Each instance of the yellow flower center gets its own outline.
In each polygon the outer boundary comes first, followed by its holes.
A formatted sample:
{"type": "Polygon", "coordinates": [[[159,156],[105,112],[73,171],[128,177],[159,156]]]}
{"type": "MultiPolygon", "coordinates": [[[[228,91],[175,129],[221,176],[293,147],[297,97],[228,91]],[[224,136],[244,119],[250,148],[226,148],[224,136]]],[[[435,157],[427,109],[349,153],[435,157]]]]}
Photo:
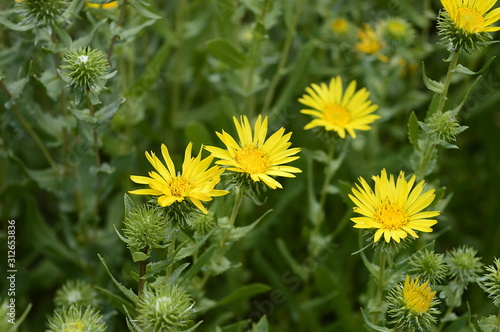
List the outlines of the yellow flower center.
{"type": "Polygon", "coordinates": [[[257,174],[266,173],[270,166],[269,158],[259,149],[252,146],[246,147],[241,150],[236,152],[235,159],[238,163],[243,171],[250,174],[257,174]]]}
{"type": "Polygon", "coordinates": [[[189,191],[190,191],[192,186],[190,182],[180,176],[176,176],[172,181],[169,188],[172,195],[173,196],[178,198],[182,198],[186,196],[189,191]]]}
{"type": "Polygon", "coordinates": [[[417,313],[421,314],[428,311],[431,305],[431,302],[436,292],[431,292],[431,289],[427,285],[428,282],[422,285],[417,287],[417,281],[413,280],[412,282],[406,283],[403,289],[403,298],[406,305],[409,309],[417,313]]]}
{"type": "Polygon", "coordinates": [[[408,223],[408,215],[404,210],[397,206],[393,204],[383,204],[375,213],[374,218],[378,223],[382,224],[383,229],[393,230],[400,229],[408,223]]]}
{"type": "Polygon", "coordinates": [[[346,108],[342,106],[334,104],[330,104],[325,106],[325,112],[324,110],[325,120],[327,121],[334,125],[341,127],[345,127],[351,120],[351,118],[350,114],[346,108]]]}
{"type": "Polygon", "coordinates": [[[469,7],[458,8],[457,15],[457,19],[456,21],[458,25],[465,30],[470,33],[474,33],[480,28],[484,27],[484,20],[483,16],[474,9],[469,7]]]}
{"type": "Polygon", "coordinates": [[[64,329],[64,332],[82,332],[84,329],[84,325],[82,321],[75,321],[67,324],[64,329]]]}

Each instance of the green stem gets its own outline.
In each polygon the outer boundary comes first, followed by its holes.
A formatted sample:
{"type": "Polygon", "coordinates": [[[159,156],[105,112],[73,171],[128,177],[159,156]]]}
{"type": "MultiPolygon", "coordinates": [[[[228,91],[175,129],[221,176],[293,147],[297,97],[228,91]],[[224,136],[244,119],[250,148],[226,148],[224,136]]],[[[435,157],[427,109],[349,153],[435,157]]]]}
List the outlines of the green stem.
{"type": "MultiPolygon", "coordinates": [[[[118,19],[117,24],[118,27],[122,26],[123,23],[125,18],[127,4],[128,0],[124,0],[120,2],[120,10],[118,19]]],[[[108,61],[109,61],[111,57],[114,50],[114,46],[118,40],[119,36],[117,35],[113,35],[110,44],[108,51],[108,55],[107,57],[108,61]]]]}
{"type": "Polygon", "coordinates": [[[460,50],[456,51],[451,51],[452,56],[449,65],[447,73],[445,80],[443,84],[443,91],[440,95],[439,103],[436,112],[440,113],[443,111],[447,97],[448,91],[451,81],[453,75],[453,71],[456,67],[459,59],[460,54],[460,50]]]}
{"type": "MultiPolygon", "coordinates": [[[[248,118],[253,118],[253,115],[255,107],[255,101],[254,94],[250,92],[253,88],[253,77],[255,72],[256,66],[256,60],[260,51],[262,36],[256,37],[254,34],[254,40],[252,48],[251,56],[250,61],[250,67],[248,73],[247,80],[245,86],[245,90],[247,94],[243,106],[243,114],[248,114],[248,118]]],[[[265,16],[266,16],[269,3],[269,0],[264,0],[264,2],[260,19],[260,22],[264,22],[265,16]]]]}
{"type": "MultiPolygon", "coordinates": [[[[445,314],[444,314],[443,318],[447,318],[452,312],[455,307],[455,305],[457,298],[457,292],[455,291],[454,290],[450,304],[447,309],[445,314]]],[[[439,332],[443,331],[444,328],[446,323],[445,321],[441,321],[437,332],[439,332]]]]}
{"type": "MultiPolygon", "coordinates": [[[[52,168],[56,174],[59,174],[60,172],[59,168],[49,152],[46,148],[41,139],[33,129],[28,121],[24,117],[19,109],[16,104],[13,104],[12,107],[14,109],[16,116],[21,124],[24,128],[30,135],[33,139],[52,168]]],[[[4,80],[0,80],[0,86],[6,95],[8,99],[12,99],[12,95],[3,81],[4,80]]]]}
{"type": "MultiPolygon", "coordinates": [[[[142,278],[145,276],[147,268],[147,260],[139,262],[139,278],[138,291],[138,295],[139,299],[143,296],[144,288],[146,279],[142,278]]],[[[149,249],[146,245],[141,251],[146,254],[147,254],[149,249]]]]}
{"type": "Polygon", "coordinates": [[[172,239],[167,251],[167,257],[172,260],[171,264],[167,267],[166,272],[166,276],[169,277],[171,276],[173,269],[173,255],[175,251],[176,243],[176,235],[175,232],[172,236],[172,239]]]}
{"type": "Polygon", "coordinates": [[[292,30],[287,33],[284,43],[277,69],[268,89],[262,109],[262,113],[266,114],[269,108],[273,98],[276,89],[279,83],[284,71],[288,58],[292,43],[296,34],[296,28],[299,16],[301,12],[301,8],[304,0],[298,0],[296,8],[296,14],[293,18],[291,26],[292,30]]]}
{"type": "Polygon", "coordinates": [[[428,166],[429,163],[436,148],[436,144],[431,143],[430,144],[426,149],[421,160],[418,170],[418,174],[421,180],[425,177],[428,166]]]}

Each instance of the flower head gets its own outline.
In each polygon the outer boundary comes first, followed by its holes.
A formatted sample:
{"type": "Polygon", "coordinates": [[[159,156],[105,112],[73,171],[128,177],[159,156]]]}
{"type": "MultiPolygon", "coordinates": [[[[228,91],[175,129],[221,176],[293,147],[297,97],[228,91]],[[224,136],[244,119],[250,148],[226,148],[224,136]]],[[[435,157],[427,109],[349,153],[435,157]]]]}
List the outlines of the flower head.
{"type": "Polygon", "coordinates": [[[158,196],[158,204],[163,207],[171,206],[188,201],[204,213],[208,213],[208,210],[203,206],[202,202],[212,201],[212,197],[225,195],[229,191],[213,189],[220,181],[220,176],[224,170],[217,166],[208,168],[213,159],[212,155],[202,160],[201,155],[201,149],[197,157],[191,157],[192,143],[189,143],[185,151],[184,161],[182,165],[182,172],[177,173],[173,162],[166,146],[163,143],[161,147],[162,156],[166,163],[166,167],[154,153],[145,153],[146,157],[156,171],[149,172],[149,177],[141,176],[131,176],[131,180],[136,183],[149,185],[150,189],[141,189],[130,191],[130,193],[140,195],[149,195],[158,196]]]}
{"type": "Polygon", "coordinates": [[[478,276],[482,271],[481,257],[476,257],[477,252],[474,248],[466,246],[462,246],[458,248],[454,248],[445,254],[445,260],[449,267],[450,275],[460,286],[465,287],[471,282],[474,282],[478,276]]]}
{"type": "Polygon", "coordinates": [[[379,108],[368,99],[370,94],[364,87],[356,92],[356,81],[352,81],[344,93],[341,76],[338,76],[331,79],[329,85],[322,83],[321,85],[313,84],[305,89],[308,94],[303,95],[298,101],[303,104],[314,109],[302,109],[300,113],[312,115],[315,118],[305,126],[304,129],[310,129],[316,127],[323,127],[327,131],[334,130],[341,138],[345,138],[347,132],[351,137],[355,138],[356,134],[355,130],[370,130],[370,124],[381,117],[372,113],[379,108]]]}
{"type": "Polygon", "coordinates": [[[147,331],[181,332],[191,322],[191,318],[194,311],[194,302],[187,293],[176,285],[163,285],[158,287],[147,286],[144,291],[143,297],[141,297],[138,303],[138,315],[137,320],[141,326],[147,331]]]}
{"type": "Polygon", "coordinates": [[[470,53],[485,46],[491,38],[488,32],[499,31],[500,27],[494,27],[493,24],[500,19],[500,8],[497,8],[487,13],[495,4],[497,0],[484,0],[480,1],[470,0],[440,0],[445,9],[445,12],[441,12],[438,24],[439,34],[444,37],[445,41],[450,42],[455,49],[462,49],[470,53]]]}
{"type": "Polygon", "coordinates": [[[494,265],[486,266],[486,274],[484,275],[484,279],[480,284],[480,285],[488,295],[488,297],[492,298],[494,304],[498,307],[500,307],[500,260],[497,258],[494,259],[494,265]]]}
{"type": "Polygon", "coordinates": [[[409,264],[411,267],[409,271],[410,273],[415,275],[422,280],[428,280],[432,284],[442,281],[446,277],[448,272],[448,268],[445,262],[443,254],[437,254],[427,249],[425,249],[415,253],[410,257],[409,264]]]}
{"type": "Polygon", "coordinates": [[[430,137],[435,144],[448,148],[458,148],[457,146],[451,143],[456,141],[456,136],[467,129],[467,126],[461,126],[458,121],[457,118],[458,109],[445,112],[435,112],[424,122],[419,122],[421,128],[430,135],[430,137]]]}
{"type": "Polygon", "coordinates": [[[431,204],[435,197],[433,189],[422,193],[425,184],[423,180],[414,187],[416,176],[412,176],[409,181],[405,180],[404,172],[400,172],[396,182],[392,174],[389,178],[384,168],[379,176],[374,176],[375,187],[374,192],[363,178],[359,178],[360,185],[356,184],[356,188],[351,189],[353,194],[348,195],[355,204],[353,211],[363,216],[350,218],[355,223],[354,228],[369,229],[377,229],[374,235],[374,242],[378,241],[383,235],[386,242],[390,243],[391,239],[399,243],[401,239],[405,239],[409,233],[413,238],[419,237],[415,231],[432,232],[432,227],[438,221],[429,219],[439,215],[440,211],[421,211],[431,204]]]}
{"type": "Polygon", "coordinates": [[[412,27],[409,22],[402,18],[395,17],[386,19],[380,22],[377,29],[380,29],[380,33],[385,41],[391,46],[395,48],[401,46],[406,46],[410,45],[413,41],[415,37],[415,33],[412,27]]]}
{"type": "Polygon", "coordinates": [[[432,326],[436,321],[435,315],[440,313],[435,307],[439,302],[435,296],[436,292],[431,290],[427,281],[421,285],[418,278],[412,280],[407,274],[404,284],[400,283],[391,289],[387,298],[388,304],[388,313],[395,323],[397,328],[406,331],[430,331],[432,326]]]}
{"type": "Polygon", "coordinates": [[[128,247],[133,253],[141,250],[146,247],[151,249],[162,248],[167,240],[171,230],[169,226],[168,219],[163,210],[160,207],[147,204],[137,206],[126,212],[124,221],[123,236],[128,247]]]}
{"type": "Polygon", "coordinates": [[[362,53],[367,54],[376,54],[380,52],[384,46],[383,42],[379,36],[375,32],[372,26],[366,23],[358,32],[358,37],[359,41],[354,48],[362,53]]]}
{"type": "Polygon", "coordinates": [[[98,303],[98,298],[97,293],[93,287],[88,283],[81,280],[68,280],[61,288],[57,290],[54,300],[55,303],[58,308],[74,306],[80,306],[84,307],[91,306],[96,307],[98,303]]]}
{"type": "Polygon", "coordinates": [[[299,158],[296,154],[300,151],[300,148],[289,148],[291,144],[289,141],[292,133],[284,134],[285,129],[281,128],[267,139],[266,138],[268,130],[268,117],[263,118],[260,114],[255,123],[253,130],[247,117],[243,115],[239,120],[235,117],[232,117],[238,134],[239,142],[236,142],[233,137],[223,130],[222,133],[217,132],[216,134],[226,146],[226,150],[212,146],[205,147],[213,156],[220,159],[215,163],[228,167],[228,170],[236,172],[242,175],[246,178],[250,178],[254,182],[262,182],[272,189],[281,188],[283,187],[274,177],[278,176],[287,177],[295,177],[294,173],[299,173],[302,171],[298,168],[284,165],[299,158]]]}
{"type": "Polygon", "coordinates": [[[45,332],[85,332],[89,331],[96,332],[104,332],[107,328],[102,316],[95,308],[91,307],[84,308],[79,306],[71,306],[68,308],[63,308],[55,312],[53,317],[48,322],[49,327],[45,332]]]}
{"type": "Polygon", "coordinates": [[[42,26],[50,25],[60,17],[66,9],[69,3],[68,1],[64,0],[16,0],[16,7],[17,11],[23,18],[22,24],[32,24],[35,26],[42,26]]]}
{"type": "Polygon", "coordinates": [[[349,39],[356,34],[353,35],[353,28],[352,23],[347,20],[344,18],[334,18],[330,23],[330,30],[333,35],[337,40],[348,39],[349,39]]]}

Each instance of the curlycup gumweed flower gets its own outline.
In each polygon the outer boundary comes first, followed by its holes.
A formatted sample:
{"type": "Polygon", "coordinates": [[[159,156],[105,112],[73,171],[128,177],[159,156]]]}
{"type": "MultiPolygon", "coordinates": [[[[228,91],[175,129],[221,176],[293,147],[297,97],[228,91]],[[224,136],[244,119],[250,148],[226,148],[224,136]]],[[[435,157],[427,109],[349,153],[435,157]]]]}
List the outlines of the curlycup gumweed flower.
{"type": "Polygon", "coordinates": [[[145,153],[146,157],[156,171],[149,172],[149,177],[132,175],[131,180],[136,183],[149,185],[150,189],[141,189],[129,191],[130,194],[158,196],[158,204],[163,207],[173,206],[190,202],[205,214],[209,211],[204,207],[202,202],[212,201],[212,197],[226,195],[228,191],[215,189],[215,187],[220,181],[220,177],[224,170],[217,166],[209,167],[213,159],[213,155],[203,159],[201,157],[201,149],[197,157],[191,157],[192,143],[189,143],[185,151],[184,161],[182,165],[182,172],[177,173],[173,162],[166,146],[163,143],[161,147],[162,156],[166,163],[166,167],[154,153],[145,153]]]}
{"type": "Polygon", "coordinates": [[[110,78],[117,72],[109,73],[109,63],[105,55],[101,51],[93,49],[89,46],[88,47],[70,51],[62,58],[61,73],[61,77],[70,87],[74,88],[76,92],[75,99],[77,105],[85,94],[89,97],[93,104],[98,104],[97,93],[104,88],[104,81],[110,78]]]}
{"type": "Polygon", "coordinates": [[[493,264],[495,265],[485,266],[486,272],[483,279],[479,284],[488,295],[488,297],[493,299],[493,303],[498,307],[500,307],[500,260],[496,257],[493,264]]]}
{"type": "Polygon", "coordinates": [[[428,219],[439,215],[440,211],[421,211],[431,204],[435,197],[434,188],[423,193],[425,181],[421,181],[414,187],[416,176],[412,176],[409,181],[405,181],[405,173],[401,171],[396,182],[392,174],[388,178],[387,171],[383,169],[380,176],[372,176],[375,183],[374,191],[362,177],[359,178],[360,186],[358,183],[349,196],[356,206],[352,210],[363,216],[350,218],[355,223],[354,228],[367,229],[376,229],[374,236],[375,243],[383,236],[387,244],[392,240],[398,243],[409,234],[414,238],[419,237],[415,231],[432,232],[432,226],[438,222],[436,220],[428,219]]]}
{"type": "Polygon", "coordinates": [[[192,315],[195,311],[194,306],[194,302],[188,294],[182,289],[175,285],[169,285],[153,286],[149,285],[145,288],[143,296],[139,300],[137,307],[138,314],[137,319],[138,324],[146,331],[180,332],[185,331],[192,320],[192,315]]]}
{"type": "Polygon", "coordinates": [[[55,312],[53,317],[49,319],[47,332],[59,332],[63,331],[74,332],[90,331],[95,332],[103,332],[107,330],[107,327],[104,321],[103,317],[99,311],[92,307],[84,308],[80,306],[72,306],[68,308],[65,307],[55,312]]]}
{"type": "Polygon", "coordinates": [[[310,129],[316,127],[322,127],[327,131],[335,131],[341,138],[345,138],[347,132],[351,137],[355,138],[356,134],[355,130],[370,130],[370,124],[381,117],[372,113],[378,109],[378,106],[374,104],[368,99],[370,94],[364,87],[356,92],[356,81],[351,82],[345,91],[343,91],[342,80],[340,76],[331,79],[329,85],[321,82],[321,85],[313,84],[305,90],[309,94],[305,94],[297,101],[313,109],[302,109],[300,113],[311,115],[314,119],[305,126],[304,129],[310,129]]]}
{"type": "Polygon", "coordinates": [[[52,24],[55,21],[62,15],[68,6],[69,1],[63,0],[16,0],[16,9],[17,11],[23,19],[22,24],[32,24],[35,26],[43,26],[52,24]]]}
{"type": "Polygon", "coordinates": [[[387,298],[388,312],[389,317],[392,319],[391,323],[395,324],[397,330],[404,331],[431,331],[433,325],[436,321],[435,316],[440,312],[434,306],[440,303],[436,296],[436,292],[431,289],[428,285],[428,281],[422,284],[420,283],[418,278],[412,280],[407,274],[404,284],[400,283],[393,287],[390,291],[387,298]]]}
{"type": "Polygon", "coordinates": [[[223,130],[222,133],[216,132],[217,135],[226,146],[226,150],[213,146],[204,147],[215,157],[219,159],[216,164],[226,166],[229,171],[235,172],[244,179],[250,179],[251,182],[262,183],[273,189],[282,188],[282,186],[274,177],[278,176],[287,177],[295,177],[294,173],[301,173],[299,168],[283,165],[300,158],[294,155],[300,152],[300,148],[289,148],[291,144],[289,141],[292,133],[284,134],[285,129],[281,128],[276,132],[266,139],[268,128],[268,117],[263,118],[260,114],[255,123],[253,131],[247,116],[241,116],[239,122],[236,117],[233,117],[239,140],[239,143],[235,141],[233,137],[223,130]]]}
{"type": "Polygon", "coordinates": [[[86,1],[85,6],[85,7],[92,8],[110,9],[117,8],[118,6],[118,1],[109,1],[105,3],[95,3],[90,1],[86,1]]]}
{"type": "Polygon", "coordinates": [[[500,19],[500,7],[488,12],[495,4],[497,0],[483,0],[479,1],[467,0],[440,0],[445,10],[440,13],[438,24],[439,33],[445,42],[450,43],[454,50],[465,50],[468,54],[480,49],[486,45],[491,38],[490,32],[499,31],[500,27],[491,26],[500,19]]]}

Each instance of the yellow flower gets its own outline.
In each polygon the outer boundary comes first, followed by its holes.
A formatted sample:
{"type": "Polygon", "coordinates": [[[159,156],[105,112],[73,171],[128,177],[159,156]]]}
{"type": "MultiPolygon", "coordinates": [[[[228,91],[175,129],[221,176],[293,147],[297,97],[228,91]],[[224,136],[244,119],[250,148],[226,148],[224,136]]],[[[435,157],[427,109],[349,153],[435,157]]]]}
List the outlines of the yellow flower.
{"type": "Polygon", "coordinates": [[[222,130],[222,133],[216,132],[217,135],[226,146],[226,150],[212,146],[205,147],[215,157],[221,159],[215,163],[219,165],[227,166],[228,170],[248,175],[255,182],[261,181],[274,190],[283,186],[273,178],[276,176],[289,177],[296,177],[291,173],[301,173],[300,168],[282,165],[300,158],[297,156],[292,156],[299,152],[300,148],[287,149],[292,145],[289,141],[292,133],[284,135],[285,129],[281,128],[266,140],[268,128],[268,118],[259,115],[255,123],[253,132],[247,116],[240,116],[240,122],[235,116],[233,119],[239,139],[239,144],[226,132],[222,130]]]}
{"type": "Polygon", "coordinates": [[[379,52],[383,47],[383,43],[380,39],[376,34],[374,30],[369,24],[365,24],[363,28],[359,30],[358,34],[359,42],[355,45],[356,50],[366,54],[375,54],[379,52]]]}
{"type": "Polygon", "coordinates": [[[320,126],[328,131],[335,130],[341,138],[345,138],[347,130],[351,137],[356,138],[355,130],[370,130],[369,124],[373,123],[380,116],[371,114],[379,107],[368,100],[370,93],[364,88],[356,92],[356,81],[351,82],[344,93],[343,89],[341,77],[337,76],[331,80],[328,86],[323,82],[321,85],[313,84],[305,90],[308,94],[303,95],[298,101],[303,104],[314,109],[302,109],[301,113],[312,115],[315,118],[305,126],[305,130],[320,126]]]}
{"type": "Polygon", "coordinates": [[[97,8],[108,9],[117,8],[118,6],[118,1],[113,1],[103,4],[94,3],[89,1],[86,1],[86,7],[93,8],[97,8]]]}
{"type": "Polygon", "coordinates": [[[428,281],[420,285],[418,279],[410,279],[407,274],[403,290],[403,299],[407,308],[416,313],[421,314],[429,311],[429,310],[432,305],[432,301],[436,293],[430,290],[432,289],[428,286],[428,281]]]}
{"type": "Polygon", "coordinates": [[[419,237],[414,231],[432,232],[431,227],[438,221],[427,219],[440,215],[439,211],[421,211],[431,204],[435,197],[434,189],[422,193],[425,184],[423,180],[413,187],[417,176],[412,176],[409,181],[405,180],[404,172],[400,172],[396,183],[393,176],[388,177],[385,169],[383,169],[380,176],[374,176],[375,187],[374,192],[363,178],[358,178],[361,186],[357,184],[352,190],[353,195],[349,194],[350,199],[355,203],[354,212],[364,216],[350,218],[355,223],[354,228],[367,229],[377,229],[374,236],[374,242],[378,241],[383,234],[387,244],[392,239],[398,243],[409,234],[415,238],[419,237]]]}
{"type": "Polygon", "coordinates": [[[224,170],[217,166],[207,169],[214,158],[211,156],[201,160],[201,150],[195,158],[191,157],[192,143],[189,143],[185,151],[184,161],[182,167],[182,173],[176,173],[175,167],[170,156],[166,146],[162,144],[161,149],[162,155],[167,167],[159,160],[153,152],[144,154],[156,171],[149,172],[149,177],[141,176],[131,176],[131,180],[136,183],[149,185],[150,189],[141,189],[130,191],[131,194],[160,196],[158,199],[158,204],[163,207],[169,206],[177,202],[181,202],[187,199],[191,202],[204,213],[208,213],[207,209],[203,206],[202,202],[212,201],[212,197],[225,195],[229,191],[213,189],[220,181],[220,176],[224,170]]]}
{"type": "Polygon", "coordinates": [[[342,18],[337,18],[331,21],[331,30],[335,33],[339,35],[344,35],[348,33],[349,31],[349,23],[346,19],[342,18]]]}
{"type": "Polygon", "coordinates": [[[500,19],[500,8],[497,8],[486,14],[495,4],[497,0],[441,0],[441,2],[453,21],[455,22],[456,26],[468,33],[492,32],[500,30],[500,27],[496,27],[490,26],[500,19]]]}

